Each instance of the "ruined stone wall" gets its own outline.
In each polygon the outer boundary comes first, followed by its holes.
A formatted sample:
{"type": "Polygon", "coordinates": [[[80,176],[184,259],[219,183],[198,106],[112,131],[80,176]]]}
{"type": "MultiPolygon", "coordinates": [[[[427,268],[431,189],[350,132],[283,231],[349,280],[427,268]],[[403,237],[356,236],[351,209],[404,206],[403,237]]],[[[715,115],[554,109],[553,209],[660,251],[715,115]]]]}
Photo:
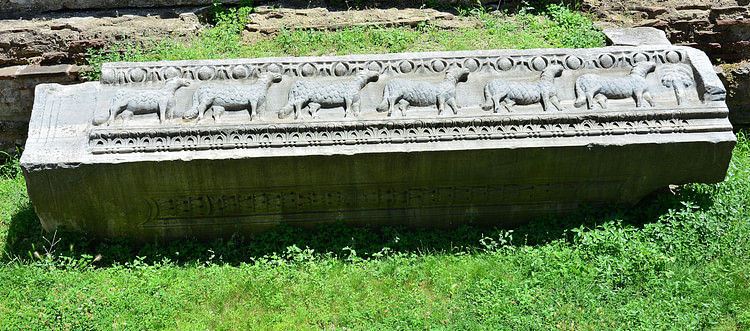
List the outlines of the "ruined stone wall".
{"type": "MultiPolygon", "coordinates": [[[[62,10],[97,9],[124,8],[172,7],[181,6],[200,6],[211,5],[216,0],[67,0],[63,1],[57,0],[6,0],[0,2],[0,14],[16,14],[20,12],[46,12],[62,10]]],[[[221,3],[228,4],[238,3],[240,0],[222,0],[221,3]]]]}
{"type": "Polygon", "coordinates": [[[78,67],[74,65],[58,65],[48,66],[24,65],[0,68],[0,133],[0,151],[12,154],[18,146],[23,146],[27,136],[29,120],[34,98],[34,92],[36,85],[43,83],[52,83],[69,84],[77,81],[78,67]]]}
{"type": "Polygon", "coordinates": [[[620,25],[632,27],[652,27],[665,31],[668,39],[674,44],[694,47],[702,50],[713,58],[721,58],[725,61],[736,61],[750,57],[750,9],[748,0],[710,0],[666,1],[640,0],[614,5],[597,0],[589,0],[584,2],[585,6],[601,19],[620,25]]]}

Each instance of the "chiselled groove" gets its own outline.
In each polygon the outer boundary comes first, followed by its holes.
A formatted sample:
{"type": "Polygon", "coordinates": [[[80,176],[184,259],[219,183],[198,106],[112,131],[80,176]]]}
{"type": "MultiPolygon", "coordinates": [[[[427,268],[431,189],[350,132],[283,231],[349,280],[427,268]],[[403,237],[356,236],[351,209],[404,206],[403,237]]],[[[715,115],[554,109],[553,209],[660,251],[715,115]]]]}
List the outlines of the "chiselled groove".
{"type": "Polygon", "coordinates": [[[340,57],[327,59],[297,58],[270,58],[230,60],[215,64],[203,64],[197,65],[192,61],[179,61],[159,63],[108,63],[103,66],[101,83],[111,85],[155,83],[178,77],[200,81],[242,80],[259,75],[264,72],[271,72],[293,77],[334,77],[347,76],[359,71],[366,70],[376,71],[380,74],[435,73],[443,73],[450,68],[460,67],[475,72],[501,73],[513,69],[539,72],[552,65],[561,65],[567,70],[592,69],[608,69],[618,67],[629,67],[643,61],[649,61],[658,64],[686,63],[687,57],[682,50],[666,49],[651,50],[627,51],[623,50],[595,53],[590,52],[572,55],[568,53],[555,53],[542,56],[530,54],[522,55],[509,55],[501,50],[485,51],[483,55],[472,54],[468,52],[453,52],[460,54],[439,56],[428,56],[415,60],[411,54],[393,54],[381,57],[369,55],[340,57]]]}
{"type": "Polygon", "coordinates": [[[385,144],[400,144],[476,140],[498,140],[563,137],[677,133],[721,131],[726,128],[714,128],[709,124],[698,123],[703,119],[722,118],[722,113],[710,108],[694,108],[678,112],[668,111],[650,111],[591,113],[561,116],[538,115],[528,116],[490,116],[471,118],[466,117],[423,119],[399,119],[352,122],[329,122],[287,123],[271,125],[226,125],[209,128],[195,127],[133,128],[127,131],[100,127],[93,128],[89,133],[89,149],[93,154],[116,153],[141,153],[174,151],[271,148],[344,145],[385,144]]]}

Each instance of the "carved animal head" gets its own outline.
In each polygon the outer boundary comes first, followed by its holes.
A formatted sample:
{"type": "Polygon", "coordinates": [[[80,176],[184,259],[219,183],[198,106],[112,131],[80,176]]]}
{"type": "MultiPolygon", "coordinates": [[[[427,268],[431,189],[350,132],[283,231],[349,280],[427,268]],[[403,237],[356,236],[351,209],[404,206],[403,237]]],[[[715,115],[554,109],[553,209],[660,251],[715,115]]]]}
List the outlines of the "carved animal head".
{"type": "Polygon", "coordinates": [[[664,69],[661,78],[661,82],[665,87],[670,88],[686,88],[694,85],[694,79],[692,78],[691,71],[688,67],[680,65],[674,65],[668,67],[664,69]]]}
{"type": "Polygon", "coordinates": [[[360,78],[364,79],[364,82],[367,83],[372,82],[376,82],[379,78],[379,73],[375,71],[367,70],[362,70],[364,71],[360,71],[357,75],[358,78],[360,78]]]}
{"type": "Polygon", "coordinates": [[[563,66],[557,64],[551,65],[542,71],[541,77],[544,79],[545,78],[550,79],[555,77],[559,77],[561,76],[564,69],[563,66]]]}
{"type": "Polygon", "coordinates": [[[277,83],[281,81],[283,76],[279,73],[273,72],[266,72],[260,75],[260,80],[267,80],[273,83],[277,83]]]}
{"type": "Polygon", "coordinates": [[[446,76],[447,79],[451,79],[451,77],[455,78],[457,82],[465,82],[468,78],[470,71],[468,68],[452,68],[447,71],[446,76]]]}
{"type": "Polygon", "coordinates": [[[186,79],[182,78],[172,78],[168,80],[167,81],[164,87],[164,88],[169,89],[178,89],[182,87],[186,87],[191,85],[190,81],[186,79]]]}
{"type": "Polygon", "coordinates": [[[656,66],[657,65],[653,62],[640,62],[636,64],[635,64],[631,70],[631,74],[636,75],[643,77],[644,77],[649,73],[654,71],[656,66]]]}

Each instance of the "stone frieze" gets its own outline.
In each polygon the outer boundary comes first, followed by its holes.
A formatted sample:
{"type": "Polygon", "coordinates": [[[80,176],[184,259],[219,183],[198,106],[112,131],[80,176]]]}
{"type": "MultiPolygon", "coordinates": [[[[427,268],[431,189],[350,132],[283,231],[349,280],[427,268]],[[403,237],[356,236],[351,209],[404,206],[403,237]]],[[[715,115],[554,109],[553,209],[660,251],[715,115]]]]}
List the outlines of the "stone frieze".
{"type": "Polygon", "coordinates": [[[212,238],[239,232],[258,232],[283,222],[303,225],[340,220],[363,225],[453,226],[471,220],[479,224],[512,225],[537,217],[568,214],[583,204],[632,203],[666,185],[693,182],[718,182],[724,178],[735,140],[724,101],[726,92],[704,53],[687,47],[647,46],[590,49],[496,50],[293,58],[274,58],[105,64],[101,81],[69,86],[50,84],[38,86],[25,152],[21,160],[30,196],[45,229],[51,231],[60,226],[98,236],[128,236],[143,240],[189,236],[212,238]]]}

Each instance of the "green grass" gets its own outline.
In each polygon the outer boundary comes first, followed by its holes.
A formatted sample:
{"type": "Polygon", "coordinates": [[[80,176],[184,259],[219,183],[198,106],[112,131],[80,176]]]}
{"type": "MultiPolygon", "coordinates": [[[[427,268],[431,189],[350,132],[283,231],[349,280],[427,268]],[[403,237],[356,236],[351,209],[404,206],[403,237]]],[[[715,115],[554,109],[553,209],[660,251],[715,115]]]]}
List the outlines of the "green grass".
{"type": "Polygon", "coordinates": [[[89,62],[94,72],[85,74],[88,79],[99,80],[101,63],[116,61],[149,61],[195,59],[248,58],[279,56],[307,56],[430,51],[444,51],[507,48],[575,48],[604,46],[605,38],[589,18],[560,5],[550,4],[540,13],[534,14],[523,11],[513,16],[491,14],[481,9],[475,9],[471,13],[480,27],[451,30],[438,29],[433,23],[422,24],[414,28],[373,26],[367,27],[352,27],[334,31],[302,30],[284,30],[274,37],[258,41],[243,41],[242,30],[252,8],[244,7],[217,10],[215,26],[202,31],[199,36],[188,40],[169,38],[144,44],[137,44],[131,41],[89,52],[89,62]]]}
{"type": "MultiPolygon", "coordinates": [[[[0,167],[0,330],[35,329],[368,329],[676,329],[750,330],[750,144],[747,133],[740,132],[726,181],[716,184],[684,184],[673,194],[665,193],[647,198],[635,207],[584,208],[567,218],[540,219],[512,230],[465,225],[453,230],[389,228],[371,229],[336,224],[309,231],[285,226],[253,237],[236,236],[209,242],[179,240],[138,246],[126,239],[96,241],[78,233],[44,233],[27,197],[24,180],[15,157],[0,167]]],[[[169,38],[150,45],[127,44],[91,53],[94,66],[108,60],[133,61],[295,55],[339,54],[487,48],[574,47],[602,46],[603,38],[587,18],[560,6],[550,5],[538,14],[522,12],[507,20],[478,10],[464,12],[476,17],[482,28],[442,31],[429,24],[414,29],[374,27],[328,32],[291,30],[257,43],[244,43],[239,34],[249,7],[231,9],[215,8],[217,25],[186,44],[169,38]]]]}
{"type": "Polygon", "coordinates": [[[360,329],[643,329],[706,329],[733,330],[750,329],[750,144],[746,133],[740,132],[725,182],[714,184],[690,184],[679,187],[674,194],[665,193],[645,199],[635,207],[584,208],[567,218],[540,219],[513,230],[464,226],[454,230],[409,230],[402,228],[369,229],[336,224],[313,232],[289,227],[247,238],[239,236],[207,243],[185,240],[137,246],[125,239],[97,241],[76,234],[43,234],[29,203],[17,162],[2,166],[0,246],[4,247],[0,275],[0,328],[11,330],[24,328],[119,329],[360,329]]]}

